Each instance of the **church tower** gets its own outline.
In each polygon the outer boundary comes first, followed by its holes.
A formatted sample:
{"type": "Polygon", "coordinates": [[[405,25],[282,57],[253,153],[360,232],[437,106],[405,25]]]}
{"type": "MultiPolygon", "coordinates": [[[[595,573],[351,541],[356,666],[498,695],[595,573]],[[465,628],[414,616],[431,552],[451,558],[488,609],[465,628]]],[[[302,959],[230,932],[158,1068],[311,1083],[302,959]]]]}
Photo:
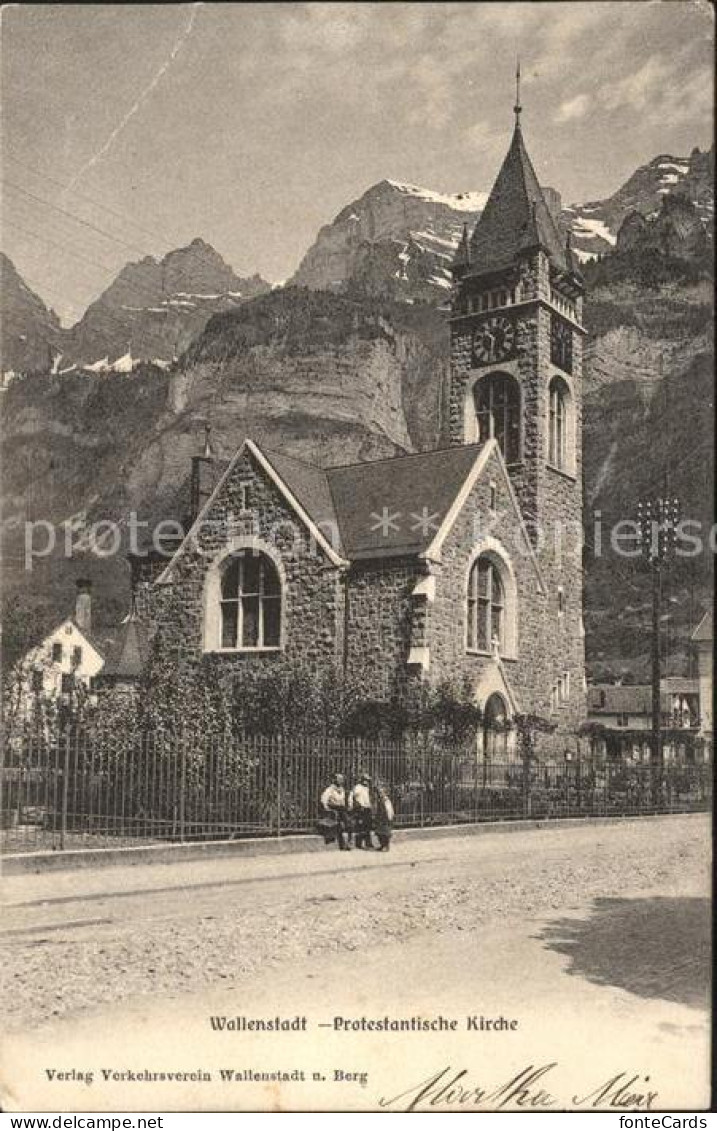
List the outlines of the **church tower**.
{"type": "Polygon", "coordinates": [[[457,445],[495,437],[502,451],[548,590],[547,629],[555,639],[556,657],[563,647],[574,682],[584,683],[584,652],[582,632],[582,569],[579,549],[582,529],[582,377],[584,329],[582,320],[584,284],[566,235],[561,232],[556,192],[542,189],[526,149],[521,126],[520,76],[518,71],[515,125],[510,146],[483,212],[471,236],[465,230],[453,264],[454,285],[451,318],[450,441],[457,445]]]}

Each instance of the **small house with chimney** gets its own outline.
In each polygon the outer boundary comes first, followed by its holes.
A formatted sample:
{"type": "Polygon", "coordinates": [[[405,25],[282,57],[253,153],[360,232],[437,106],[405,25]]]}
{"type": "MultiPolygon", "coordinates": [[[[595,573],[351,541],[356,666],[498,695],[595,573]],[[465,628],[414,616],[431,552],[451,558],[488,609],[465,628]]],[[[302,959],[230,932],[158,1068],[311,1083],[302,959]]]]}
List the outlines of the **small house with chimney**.
{"type": "Polygon", "coordinates": [[[104,666],[108,648],[107,640],[98,638],[92,627],[92,583],[89,579],[81,578],[76,581],[76,594],[74,614],[67,617],[54,628],[16,664],[8,693],[7,709],[14,720],[20,721],[30,717],[38,701],[59,701],[80,689],[90,692],[94,681],[104,666]]]}

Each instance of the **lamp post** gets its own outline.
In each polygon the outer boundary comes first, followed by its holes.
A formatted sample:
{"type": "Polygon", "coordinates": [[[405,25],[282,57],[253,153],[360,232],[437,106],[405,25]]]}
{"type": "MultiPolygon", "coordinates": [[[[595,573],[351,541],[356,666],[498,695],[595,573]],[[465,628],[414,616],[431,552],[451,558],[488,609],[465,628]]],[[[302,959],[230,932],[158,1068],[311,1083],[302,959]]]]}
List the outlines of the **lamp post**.
{"type": "Polygon", "coordinates": [[[679,504],[677,499],[665,496],[640,502],[638,506],[638,521],[640,528],[641,549],[650,566],[652,597],[651,668],[651,721],[652,761],[656,777],[655,784],[660,791],[663,756],[661,717],[661,676],[660,661],[662,590],[663,570],[674,549],[676,528],[679,522],[679,504]]]}

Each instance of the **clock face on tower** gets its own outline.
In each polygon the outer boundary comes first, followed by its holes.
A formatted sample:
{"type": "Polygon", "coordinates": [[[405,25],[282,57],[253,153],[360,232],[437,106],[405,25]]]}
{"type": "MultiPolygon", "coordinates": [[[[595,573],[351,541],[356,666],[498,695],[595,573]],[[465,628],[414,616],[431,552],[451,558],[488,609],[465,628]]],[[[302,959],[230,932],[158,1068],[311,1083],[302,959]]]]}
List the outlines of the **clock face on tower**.
{"type": "Polygon", "coordinates": [[[507,360],[515,351],[516,332],[514,322],[508,317],[504,315],[493,315],[479,325],[474,332],[472,345],[473,365],[482,365],[507,360]]]}

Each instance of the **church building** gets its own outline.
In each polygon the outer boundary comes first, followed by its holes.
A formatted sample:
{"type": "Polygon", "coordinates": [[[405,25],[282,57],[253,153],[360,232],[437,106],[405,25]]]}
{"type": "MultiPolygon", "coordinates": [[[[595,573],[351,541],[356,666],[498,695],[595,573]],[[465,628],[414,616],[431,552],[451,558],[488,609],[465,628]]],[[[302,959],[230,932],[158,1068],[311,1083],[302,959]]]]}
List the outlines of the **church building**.
{"type": "Polygon", "coordinates": [[[486,718],[509,719],[517,713],[543,715],[568,732],[586,717],[580,540],[582,512],[581,439],[584,286],[549,192],[542,191],[526,149],[517,104],[513,140],[474,232],[465,232],[453,264],[448,448],[337,467],[320,467],[244,440],[213,488],[202,495],[202,478],[212,465],[211,449],[194,461],[196,517],[171,559],[134,565],[135,603],[140,619],[163,626],[163,638],[182,662],[195,663],[210,653],[231,670],[262,670],[280,657],[318,675],[333,668],[361,680],[367,698],[389,700],[404,695],[413,683],[469,680],[486,718]]]}

